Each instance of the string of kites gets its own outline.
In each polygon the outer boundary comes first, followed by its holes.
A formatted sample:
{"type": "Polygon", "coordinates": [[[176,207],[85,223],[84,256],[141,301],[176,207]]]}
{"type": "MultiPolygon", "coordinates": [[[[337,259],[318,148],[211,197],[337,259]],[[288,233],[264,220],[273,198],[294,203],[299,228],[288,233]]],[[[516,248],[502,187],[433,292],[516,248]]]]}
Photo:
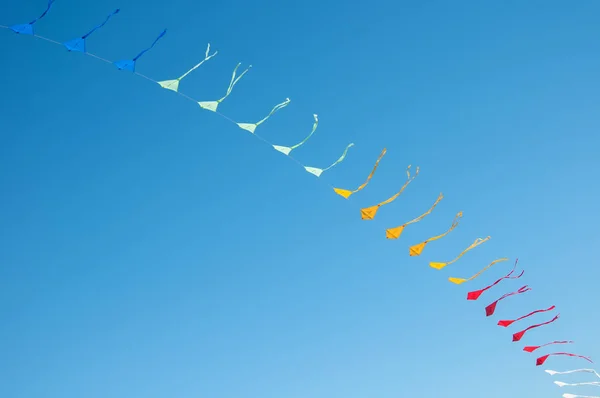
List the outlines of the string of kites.
{"type": "MultiPolygon", "coordinates": [[[[318,116],[313,114],[314,122],[311,132],[301,141],[291,146],[274,145],[255,133],[256,129],[278,111],[290,104],[290,98],[277,105],[262,119],[254,123],[236,122],[218,111],[218,107],[231,93],[234,87],[249,70],[251,65],[238,75],[239,64],[234,68],[231,79],[224,96],[218,100],[208,101],[198,101],[178,91],[183,79],[217,54],[217,50],[210,55],[210,43],[207,47],[204,59],[176,79],[157,81],[137,72],[136,64],[143,55],[154,47],[166,33],[166,29],[161,32],[149,47],[142,50],[133,58],[112,62],[87,51],[86,40],[94,33],[106,25],[120,10],[116,9],[106,17],[104,21],[83,35],[62,43],[36,34],[34,25],[48,14],[55,0],[49,0],[46,8],[42,14],[28,23],[9,26],[0,25],[1,28],[11,30],[17,34],[28,35],[63,46],[70,52],[80,52],[107,63],[113,64],[120,70],[129,71],[159,85],[163,88],[174,92],[186,99],[196,102],[202,109],[215,113],[267,143],[274,149],[298,163],[309,173],[317,177],[342,162],[353,144],[349,144],[338,159],[328,166],[323,168],[304,165],[290,155],[292,151],[305,144],[316,131],[318,124],[318,116]]],[[[411,176],[411,166],[408,166],[406,180],[399,190],[385,200],[373,206],[361,209],[361,218],[365,220],[373,220],[379,209],[397,199],[418,175],[419,167],[411,176]]],[[[520,279],[525,271],[517,272],[518,258],[511,271],[491,284],[481,289],[471,291],[467,295],[467,300],[477,301],[485,292],[499,285],[502,281],[520,279]]],[[[386,239],[398,239],[406,227],[422,220],[429,215],[443,198],[441,192],[433,205],[425,212],[419,216],[398,226],[386,229],[386,239]]],[[[457,227],[462,216],[462,212],[458,212],[448,229],[442,233],[410,247],[409,256],[420,256],[428,243],[441,239],[450,233],[457,227]]],[[[352,190],[332,187],[335,193],[346,199],[365,188],[373,177],[382,159],[387,151],[383,149],[366,179],[360,186],[352,190]]],[[[466,253],[489,240],[490,236],[484,238],[478,238],[449,262],[430,262],[430,267],[440,270],[457,261],[466,253]]],[[[502,295],[484,308],[487,317],[494,315],[497,306],[501,301],[513,296],[524,294],[532,289],[526,285],[519,289],[502,295]]],[[[555,311],[556,307],[553,305],[547,308],[538,309],[512,320],[498,320],[498,326],[506,328],[537,314],[555,311]]],[[[559,319],[560,313],[545,322],[533,324],[512,334],[512,342],[518,342],[531,330],[551,324],[559,319]]],[[[559,356],[575,357],[593,363],[589,357],[568,352],[556,351],[539,356],[536,360],[536,366],[542,366],[550,357],[559,356]]],[[[473,280],[497,263],[508,261],[508,258],[500,258],[493,261],[479,272],[468,278],[449,277],[449,282],[459,285],[473,280]]],[[[557,340],[538,345],[524,346],[523,351],[530,353],[549,346],[571,344],[574,342],[557,340]]],[[[593,369],[574,369],[560,372],[552,370],[545,371],[552,376],[579,373],[588,373],[600,378],[600,374],[593,369]]],[[[600,386],[600,381],[569,383],[554,381],[559,387],[592,386],[600,386]]],[[[566,393],[563,398],[600,398],[566,393]]]]}

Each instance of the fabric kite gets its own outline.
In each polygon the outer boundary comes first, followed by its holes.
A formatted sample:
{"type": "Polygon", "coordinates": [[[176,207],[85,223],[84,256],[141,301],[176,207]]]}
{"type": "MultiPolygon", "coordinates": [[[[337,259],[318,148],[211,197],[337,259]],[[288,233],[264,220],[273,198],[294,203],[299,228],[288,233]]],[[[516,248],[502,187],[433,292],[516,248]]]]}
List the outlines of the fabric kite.
{"type": "Polygon", "coordinates": [[[34,35],[34,24],[45,16],[50,10],[55,0],[49,0],[47,4],[46,10],[38,17],[27,24],[19,24],[11,26],[10,29],[14,32],[18,34],[34,35]]]}
{"type": "Polygon", "coordinates": [[[496,260],[495,260],[488,265],[480,271],[474,275],[467,279],[461,278],[451,277],[450,276],[449,281],[455,284],[459,285],[472,280],[478,277],[479,276],[494,265],[500,262],[506,261],[509,259],[507,258],[501,258],[496,260]]]}
{"type": "Polygon", "coordinates": [[[380,203],[376,205],[366,208],[361,209],[361,218],[364,220],[373,220],[377,212],[380,207],[390,203],[397,199],[403,192],[408,185],[418,176],[419,172],[419,167],[417,167],[414,176],[411,177],[410,171],[411,165],[409,165],[406,172],[407,174],[407,180],[398,192],[391,197],[380,203]]]}
{"type": "Polygon", "coordinates": [[[481,239],[483,238],[478,238],[469,246],[464,250],[454,259],[450,261],[445,263],[439,262],[430,262],[430,267],[435,269],[440,270],[449,265],[457,261],[465,254],[469,251],[486,242],[492,238],[489,235],[488,237],[481,239]]]}
{"type": "Polygon", "coordinates": [[[450,228],[445,232],[441,234],[428,239],[418,244],[414,245],[409,248],[409,256],[419,256],[422,252],[425,247],[428,243],[442,238],[446,236],[458,226],[460,218],[462,218],[463,214],[461,210],[455,217],[450,228]]]}
{"type": "Polygon", "coordinates": [[[313,114],[314,122],[312,129],[309,135],[300,142],[290,147],[276,145],[272,145],[274,149],[284,154],[285,155],[289,155],[290,152],[295,149],[301,146],[308,141],[315,132],[318,126],[318,116],[317,114],[313,114]]]}
{"type": "Polygon", "coordinates": [[[600,377],[600,373],[597,372],[593,369],[577,369],[573,370],[563,371],[545,370],[545,372],[552,376],[557,375],[563,375],[577,373],[590,373],[595,374],[599,379],[600,377]]]}
{"type": "Polygon", "coordinates": [[[67,50],[71,52],[81,52],[86,53],[86,39],[93,33],[97,30],[103,27],[112,17],[120,12],[120,9],[116,9],[106,18],[104,22],[96,26],[87,33],[80,37],[63,43],[67,50]]]}
{"type": "Polygon", "coordinates": [[[287,97],[284,102],[276,105],[266,117],[255,123],[236,123],[240,128],[249,132],[253,134],[258,126],[263,123],[267,120],[275,113],[279,110],[286,107],[291,101],[287,97]]]}
{"type": "Polygon", "coordinates": [[[124,60],[113,62],[119,70],[127,70],[131,72],[135,72],[136,63],[139,58],[154,47],[161,38],[165,36],[167,31],[165,28],[154,41],[151,46],[143,50],[135,57],[131,60],[124,60]]]}
{"type": "Polygon", "coordinates": [[[548,343],[538,346],[527,346],[523,348],[523,351],[531,353],[537,350],[537,349],[552,345],[563,344],[570,344],[575,343],[572,341],[555,341],[548,343]]]}
{"type": "Polygon", "coordinates": [[[343,161],[347,155],[348,151],[355,144],[351,143],[345,148],[345,149],[342,155],[333,163],[327,167],[323,169],[314,167],[303,166],[306,171],[316,176],[316,177],[320,177],[322,173],[332,168],[343,161]]]}
{"type": "Polygon", "coordinates": [[[564,356],[575,357],[583,359],[591,363],[593,363],[593,361],[588,357],[583,356],[575,354],[563,352],[557,352],[555,353],[547,354],[536,359],[536,366],[540,366],[544,364],[547,359],[551,356],[564,356]]]}
{"type": "Polygon", "coordinates": [[[430,214],[438,204],[443,198],[443,194],[441,192],[437,199],[431,207],[426,212],[410,221],[407,222],[399,226],[394,228],[390,228],[386,230],[386,239],[398,239],[406,226],[420,221],[430,214]]]}
{"type": "Polygon", "coordinates": [[[588,396],[578,395],[566,393],[564,393],[562,397],[565,398],[600,398],[599,396],[588,396]]]}
{"type": "Polygon", "coordinates": [[[561,314],[557,314],[552,320],[543,323],[537,324],[535,324],[521,331],[514,334],[513,333],[513,337],[512,341],[515,342],[520,341],[527,331],[531,330],[532,329],[547,325],[554,322],[559,319],[560,315],[561,314]]]}
{"type": "Polygon", "coordinates": [[[231,93],[234,87],[238,82],[252,67],[250,64],[247,69],[243,71],[240,75],[236,77],[237,71],[241,64],[242,63],[238,63],[233,72],[231,80],[225,95],[218,100],[214,101],[202,101],[198,102],[199,106],[204,109],[214,112],[216,112],[219,104],[223,102],[231,93]]]}
{"type": "Polygon", "coordinates": [[[158,84],[162,87],[166,89],[178,92],[179,82],[192,72],[198,68],[204,63],[209,60],[213,57],[217,55],[218,51],[216,51],[212,54],[209,54],[210,50],[210,43],[209,43],[206,50],[204,59],[189,70],[179,77],[171,80],[159,81],[158,84]]]}
{"type": "Polygon", "coordinates": [[[571,383],[567,383],[559,381],[554,381],[554,385],[555,384],[560,387],[571,386],[596,386],[600,387],[600,382],[589,382],[571,383]]]}
{"type": "Polygon", "coordinates": [[[531,312],[526,315],[525,315],[514,320],[502,320],[498,321],[498,325],[500,326],[507,327],[514,323],[515,322],[522,320],[538,313],[546,312],[551,311],[555,309],[554,305],[546,309],[542,309],[531,312]]]}
{"type": "Polygon", "coordinates": [[[498,302],[508,297],[515,295],[522,294],[526,292],[532,290],[526,285],[516,291],[509,293],[505,294],[502,296],[497,300],[493,302],[485,308],[486,316],[490,316],[494,314],[497,306],[498,302]]]}
{"type": "Polygon", "coordinates": [[[520,274],[516,276],[512,276],[516,269],[518,263],[518,259],[516,259],[515,263],[512,270],[505,276],[497,280],[492,284],[482,289],[470,292],[467,295],[467,300],[476,300],[486,291],[492,288],[498,284],[503,280],[508,279],[519,279],[524,273],[524,269],[520,274]]]}
{"type": "Polygon", "coordinates": [[[365,182],[356,189],[351,191],[352,190],[348,190],[339,188],[334,188],[335,193],[347,199],[353,194],[358,192],[365,188],[368,184],[374,175],[376,171],[381,160],[386,153],[386,148],[384,148],[377,159],[375,164],[371,172],[368,176],[365,182]]]}

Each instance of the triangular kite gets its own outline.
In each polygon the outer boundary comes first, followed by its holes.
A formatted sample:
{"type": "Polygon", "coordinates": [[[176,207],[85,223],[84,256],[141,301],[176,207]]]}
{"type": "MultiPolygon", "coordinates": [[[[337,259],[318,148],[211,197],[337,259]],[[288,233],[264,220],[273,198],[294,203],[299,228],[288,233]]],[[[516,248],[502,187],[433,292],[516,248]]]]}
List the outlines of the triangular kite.
{"type": "Polygon", "coordinates": [[[464,215],[461,210],[455,217],[450,228],[445,232],[441,234],[428,239],[418,244],[414,245],[409,248],[409,256],[419,256],[422,252],[425,247],[428,243],[442,238],[449,234],[453,230],[458,226],[460,219],[464,215]]]}
{"type": "Polygon", "coordinates": [[[498,302],[508,297],[519,294],[522,294],[526,292],[532,290],[526,285],[517,290],[517,291],[505,294],[495,301],[493,302],[485,308],[486,316],[490,316],[493,315],[497,306],[498,302]]]}
{"type": "Polygon", "coordinates": [[[210,43],[209,43],[206,50],[204,59],[189,70],[179,77],[171,80],[159,81],[158,84],[162,87],[166,89],[178,92],[179,82],[199,67],[205,62],[217,55],[218,51],[216,51],[212,54],[209,54],[210,50],[210,43]]]}
{"type": "Polygon", "coordinates": [[[508,279],[518,279],[524,274],[524,270],[517,276],[512,276],[516,269],[518,263],[518,259],[516,259],[515,263],[512,270],[505,276],[497,280],[492,284],[482,289],[470,292],[467,295],[467,300],[476,300],[486,291],[490,289],[498,284],[503,280],[508,279]]]}
{"type": "Polygon", "coordinates": [[[528,331],[532,329],[544,326],[552,323],[559,319],[560,315],[560,314],[555,316],[552,320],[543,323],[537,324],[535,324],[519,332],[513,334],[513,338],[512,341],[515,342],[520,341],[527,331],[528,331]]]}
{"type": "Polygon", "coordinates": [[[470,245],[464,250],[454,259],[450,261],[445,263],[441,262],[430,262],[430,267],[435,269],[440,270],[449,265],[459,260],[464,254],[491,239],[490,235],[488,237],[481,239],[483,238],[478,238],[470,245]]]}
{"type": "Polygon", "coordinates": [[[68,51],[75,52],[81,52],[86,53],[86,39],[93,33],[97,30],[103,27],[111,18],[113,16],[119,13],[120,11],[118,8],[106,18],[104,22],[96,26],[87,33],[82,36],[69,41],[63,44],[67,49],[68,51]]]}
{"type": "Polygon", "coordinates": [[[239,67],[242,63],[238,63],[234,70],[227,90],[224,96],[218,100],[214,101],[204,101],[198,102],[199,106],[204,109],[214,112],[217,112],[218,105],[226,99],[232,92],[233,88],[244,75],[248,72],[252,65],[249,65],[247,69],[245,70],[236,78],[236,74],[239,67]]]}
{"type": "Polygon", "coordinates": [[[555,353],[547,354],[536,359],[536,366],[540,366],[544,364],[547,359],[551,356],[564,356],[575,357],[583,359],[591,363],[593,363],[593,361],[588,357],[583,356],[575,354],[563,352],[557,352],[555,353]]]}
{"type": "Polygon", "coordinates": [[[338,188],[334,188],[335,193],[347,199],[353,194],[358,192],[365,188],[374,175],[376,171],[381,160],[386,153],[386,148],[384,148],[377,159],[375,164],[371,172],[368,176],[365,182],[356,189],[354,190],[349,190],[338,188]]]}
{"type": "Polygon", "coordinates": [[[137,56],[130,60],[124,60],[118,61],[114,63],[119,70],[127,70],[131,72],[135,72],[136,63],[139,58],[154,47],[161,38],[165,36],[167,31],[165,28],[154,41],[151,46],[141,51],[137,56]]]}
{"type": "Polygon", "coordinates": [[[344,160],[348,152],[349,148],[350,148],[355,145],[351,142],[345,149],[342,155],[333,163],[329,166],[323,169],[314,167],[303,166],[306,171],[316,176],[316,177],[320,177],[322,173],[330,169],[340,163],[344,160]]]}
{"type": "Polygon", "coordinates": [[[572,341],[554,341],[552,342],[537,346],[527,346],[523,348],[523,351],[530,353],[534,352],[538,349],[552,345],[565,344],[570,344],[575,343],[572,341]]]}
{"type": "Polygon", "coordinates": [[[287,99],[283,102],[275,106],[268,115],[259,121],[255,123],[237,123],[237,124],[240,128],[245,130],[253,134],[258,126],[263,123],[267,120],[276,112],[281,109],[285,107],[290,103],[290,98],[285,98],[287,99]]]}
{"type": "Polygon", "coordinates": [[[471,281],[479,276],[488,269],[492,267],[494,265],[500,262],[506,261],[509,259],[507,258],[501,258],[496,260],[495,260],[485,267],[480,271],[474,275],[469,278],[466,279],[462,278],[450,277],[449,280],[451,282],[458,285],[462,284],[466,282],[471,281]]]}
{"type": "Polygon", "coordinates": [[[545,370],[545,372],[552,376],[557,375],[563,375],[575,373],[590,373],[595,374],[599,379],[600,377],[600,373],[597,372],[593,369],[575,369],[573,370],[563,371],[545,370]]]}
{"type": "Polygon", "coordinates": [[[443,194],[441,192],[437,199],[434,203],[426,212],[419,216],[397,227],[386,229],[386,239],[398,239],[406,226],[420,221],[430,214],[437,205],[443,198],[443,194]]]}
{"type": "Polygon", "coordinates": [[[361,209],[361,218],[364,220],[373,220],[379,208],[384,205],[388,204],[392,202],[398,198],[409,184],[417,177],[419,172],[419,168],[417,166],[414,176],[411,177],[410,171],[411,165],[409,165],[406,172],[407,174],[407,180],[398,192],[389,198],[382,202],[376,205],[366,208],[361,209]]]}
{"type": "Polygon", "coordinates": [[[38,17],[27,24],[19,24],[11,26],[10,29],[17,34],[34,35],[34,24],[45,16],[50,10],[55,0],[49,0],[46,8],[44,12],[38,17]]]}
{"type": "Polygon", "coordinates": [[[288,156],[290,152],[295,149],[299,147],[308,141],[308,140],[315,132],[318,126],[318,116],[317,114],[313,114],[314,122],[312,129],[312,130],[309,135],[300,142],[290,147],[283,146],[277,145],[272,145],[274,149],[288,156]]]}
{"type": "Polygon", "coordinates": [[[514,320],[502,320],[498,321],[498,325],[500,326],[507,327],[514,323],[515,322],[522,320],[538,313],[546,312],[551,311],[555,309],[554,305],[546,309],[542,309],[531,312],[514,320]]]}

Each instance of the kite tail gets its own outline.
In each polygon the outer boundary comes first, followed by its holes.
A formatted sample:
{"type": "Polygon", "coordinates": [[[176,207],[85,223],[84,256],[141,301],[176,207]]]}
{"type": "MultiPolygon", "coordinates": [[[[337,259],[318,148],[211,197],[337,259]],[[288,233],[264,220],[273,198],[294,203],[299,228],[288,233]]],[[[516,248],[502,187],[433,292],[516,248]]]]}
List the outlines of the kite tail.
{"type": "Polygon", "coordinates": [[[47,6],[46,10],[38,17],[29,23],[29,25],[33,25],[34,24],[45,16],[50,10],[55,0],[49,0],[47,6]]]}
{"type": "Polygon", "coordinates": [[[508,297],[519,294],[522,294],[526,292],[532,290],[526,285],[517,290],[517,291],[505,294],[502,296],[497,300],[493,302],[485,308],[486,316],[490,316],[494,314],[497,304],[502,300],[508,297]]]}
{"type": "Polygon", "coordinates": [[[572,341],[554,341],[552,342],[537,346],[527,346],[523,348],[523,351],[531,353],[540,348],[541,348],[552,345],[563,344],[570,344],[575,343],[572,341]]]}
{"type": "Polygon", "coordinates": [[[409,248],[409,256],[419,256],[422,252],[425,247],[428,243],[442,238],[447,235],[458,226],[460,218],[462,218],[463,214],[462,211],[456,215],[450,228],[445,232],[441,234],[428,239],[418,244],[414,245],[409,248]]]}
{"type": "Polygon", "coordinates": [[[386,153],[388,151],[384,148],[377,159],[373,168],[369,175],[364,183],[360,185],[357,189],[353,190],[349,190],[338,188],[334,188],[335,193],[347,199],[353,194],[358,192],[365,188],[368,184],[374,175],[376,171],[381,160],[386,153]]]}
{"type": "Polygon", "coordinates": [[[450,276],[449,281],[455,284],[461,284],[468,281],[471,281],[478,277],[494,265],[500,262],[506,261],[509,259],[507,258],[501,258],[493,261],[488,265],[474,275],[467,279],[461,278],[451,277],[450,276]]]}
{"type": "Polygon", "coordinates": [[[345,158],[349,150],[353,145],[354,147],[354,143],[350,143],[345,149],[342,155],[334,162],[329,166],[322,171],[326,171],[332,168],[343,161],[345,158]]]}
{"type": "Polygon", "coordinates": [[[397,227],[386,229],[386,238],[391,239],[398,239],[406,226],[420,221],[430,214],[438,204],[443,198],[443,194],[441,192],[437,199],[434,203],[426,212],[419,216],[397,227]]]}
{"type": "Polygon", "coordinates": [[[238,63],[234,70],[227,90],[225,96],[218,100],[216,101],[220,103],[225,100],[231,93],[234,87],[243,76],[248,72],[251,67],[252,69],[252,65],[249,65],[236,79],[236,74],[239,67],[240,67],[241,63],[238,63]]]}
{"type": "Polygon", "coordinates": [[[555,309],[554,305],[546,309],[542,309],[531,312],[514,320],[502,320],[498,321],[498,326],[508,327],[509,326],[513,323],[522,320],[538,313],[546,312],[551,311],[555,309]]]}
{"type": "Polygon", "coordinates": [[[212,54],[209,55],[210,47],[210,43],[208,43],[207,48],[205,53],[205,57],[202,61],[197,64],[192,68],[185,73],[180,77],[176,80],[181,80],[184,78],[192,72],[201,66],[202,64],[218,54],[218,51],[216,51],[212,54]]]}
{"type": "Polygon", "coordinates": [[[97,30],[103,27],[112,17],[120,12],[120,9],[117,9],[111,13],[105,20],[104,22],[98,25],[92,29],[87,33],[80,38],[85,39],[97,30]]]}
{"type": "Polygon", "coordinates": [[[134,63],[136,61],[144,54],[148,51],[152,49],[162,37],[166,34],[167,30],[165,28],[154,41],[151,46],[143,50],[134,58],[133,59],[134,63]]]}
{"type": "Polygon", "coordinates": [[[419,167],[416,168],[415,174],[411,177],[410,171],[411,165],[408,165],[406,172],[407,176],[407,180],[398,192],[391,197],[380,203],[374,206],[367,208],[361,209],[361,218],[364,220],[372,220],[375,216],[377,212],[380,207],[390,203],[397,199],[403,192],[410,183],[418,176],[419,172],[419,167]]]}
{"type": "Polygon", "coordinates": [[[464,250],[454,259],[450,261],[445,263],[437,262],[430,262],[430,267],[439,270],[457,261],[465,254],[471,250],[491,239],[490,235],[488,237],[481,239],[483,238],[478,238],[469,246],[464,250]]]}
{"type": "Polygon", "coordinates": [[[513,342],[520,341],[527,331],[531,330],[532,329],[547,325],[556,321],[560,317],[560,313],[551,320],[543,323],[533,325],[521,331],[514,334],[513,335],[513,342]]]}
{"type": "Polygon", "coordinates": [[[295,149],[299,147],[308,141],[315,132],[318,126],[318,116],[317,114],[313,114],[314,120],[313,126],[311,131],[309,135],[300,142],[290,147],[291,150],[295,149]]]}

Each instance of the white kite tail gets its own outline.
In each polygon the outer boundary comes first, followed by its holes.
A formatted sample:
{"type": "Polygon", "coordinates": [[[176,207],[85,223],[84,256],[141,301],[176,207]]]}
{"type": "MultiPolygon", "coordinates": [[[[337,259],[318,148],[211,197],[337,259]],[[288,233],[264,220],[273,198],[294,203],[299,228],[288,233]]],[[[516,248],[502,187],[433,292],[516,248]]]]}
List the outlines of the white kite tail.
{"type": "Polygon", "coordinates": [[[198,68],[204,63],[213,57],[217,55],[218,51],[216,51],[212,54],[209,54],[210,48],[210,43],[208,43],[204,59],[177,79],[167,80],[163,81],[159,81],[158,84],[162,87],[166,89],[178,92],[179,85],[180,81],[190,74],[192,72],[198,68]]]}
{"type": "Polygon", "coordinates": [[[590,396],[578,395],[566,393],[565,393],[561,396],[564,398],[600,398],[600,397],[596,396],[590,396]]]}
{"type": "Polygon", "coordinates": [[[313,114],[314,122],[312,129],[309,135],[300,142],[290,147],[283,146],[277,145],[273,145],[273,148],[278,151],[288,156],[290,152],[295,149],[301,146],[308,141],[315,132],[318,126],[318,116],[317,114],[313,114]]]}
{"type": "Polygon", "coordinates": [[[567,383],[559,381],[554,381],[554,385],[555,384],[560,387],[571,386],[595,386],[600,387],[600,382],[589,382],[571,383],[567,383]]]}
{"type": "Polygon", "coordinates": [[[344,160],[348,152],[349,148],[350,148],[355,145],[353,144],[355,143],[350,143],[345,149],[342,155],[333,163],[329,166],[323,169],[314,167],[304,166],[305,170],[310,173],[318,177],[324,172],[330,169],[340,163],[344,160]]]}

